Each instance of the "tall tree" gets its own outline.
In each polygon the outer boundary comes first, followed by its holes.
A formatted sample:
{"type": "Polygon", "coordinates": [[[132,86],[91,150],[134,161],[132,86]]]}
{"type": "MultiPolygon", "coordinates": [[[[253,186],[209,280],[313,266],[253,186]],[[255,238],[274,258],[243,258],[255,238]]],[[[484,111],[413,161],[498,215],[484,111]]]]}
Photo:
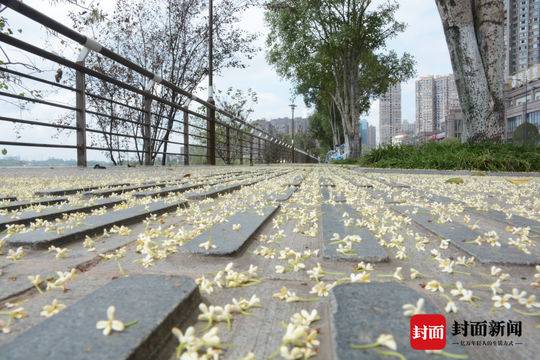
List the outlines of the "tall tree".
{"type": "Polygon", "coordinates": [[[361,113],[369,109],[371,99],[384,93],[390,85],[405,80],[414,74],[414,59],[407,53],[401,56],[392,51],[385,52],[386,42],[404,30],[405,25],[394,18],[398,7],[397,2],[392,0],[375,7],[372,0],[291,0],[286,2],[272,0],[269,4],[266,19],[271,29],[267,40],[269,61],[276,65],[277,72],[282,76],[295,79],[299,89],[306,91],[305,87],[314,88],[314,84],[323,84],[330,93],[340,113],[344,137],[353,158],[361,155],[361,143],[358,124],[361,113]],[[333,80],[325,82],[312,80],[320,74],[326,81],[328,72],[333,80]]]}
{"type": "Polygon", "coordinates": [[[462,109],[465,116],[463,132],[463,140],[469,140],[474,141],[486,139],[502,139],[504,132],[504,97],[503,93],[504,73],[504,5],[503,0],[435,0],[441,17],[456,80],[456,84],[462,109]]]}

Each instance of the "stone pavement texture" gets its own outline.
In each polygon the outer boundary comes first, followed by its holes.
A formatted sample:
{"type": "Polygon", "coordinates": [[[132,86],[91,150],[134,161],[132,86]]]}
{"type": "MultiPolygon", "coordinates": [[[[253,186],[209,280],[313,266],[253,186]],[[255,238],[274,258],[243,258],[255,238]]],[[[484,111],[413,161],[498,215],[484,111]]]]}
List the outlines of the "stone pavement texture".
{"type": "MultiPolygon", "coordinates": [[[[0,233],[0,359],[126,359],[175,358],[266,359],[310,357],[316,359],[442,359],[445,355],[473,359],[536,359],[540,349],[540,254],[538,226],[540,219],[540,177],[535,174],[507,174],[483,176],[470,172],[395,171],[336,166],[284,166],[115,168],[104,170],[82,169],[6,169],[0,173],[0,198],[12,197],[31,206],[21,209],[0,209],[0,219],[32,219],[30,223],[9,226],[0,233]],[[448,327],[446,353],[428,353],[412,349],[409,344],[409,317],[404,310],[416,307],[419,299],[424,299],[420,312],[445,314],[448,327]],[[521,321],[522,335],[452,336],[453,321],[483,322],[521,321]],[[107,319],[107,310],[112,304],[117,308],[113,318],[129,326],[105,337],[96,322],[107,319]],[[113,187],[125,187],[114,196],[120,201],[112,206],[87,209],[91,200],[105,205],[113,187]],[[356,350],[351,345],[371,345],[382,335],[391,335],[396,343],[356,350]],[[62,205],[39,203],[51,196],[66,197],[62,205]],[[447,183],[449,177],[462,177],[463,184],[447,183]],[[471,345],[470,340],[507,343],[471,345]],[[140,190],[150,182],[168,185],[140,190]],[[61,209],[80,209],[86,212],[62,213],[61,209]],[[89,189],[102,196],[84,197],[89,189]],[[207,251],[199,246],[210,240],[207,251]],[[36,249],[35,242],[45,245],[36,249]]],[[[0,200],[0,206],[9,205],[9,200],[0,200]]]]}

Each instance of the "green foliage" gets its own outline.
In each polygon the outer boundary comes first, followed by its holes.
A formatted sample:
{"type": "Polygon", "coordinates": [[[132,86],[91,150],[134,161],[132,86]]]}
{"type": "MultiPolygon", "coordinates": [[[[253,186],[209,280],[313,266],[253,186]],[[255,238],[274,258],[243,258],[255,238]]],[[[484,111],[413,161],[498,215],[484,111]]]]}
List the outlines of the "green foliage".
{"type": "Polygon", "coordinates": [[[416,146],[410,145],[390,146],[374,149],[367,155],[357,160],[357,164],[370,167],[393,168],[457,170],[461,169],[487,171],[540,171],[540,146],[533,146],[495,143],[491,142],[468,144],[462,144],[454,142],[434,142],[416,146]]]}
{"type": "Polygon", "coordinates": [[[538,129],[535,124],[527,123],[523,123],[517,127],[513,134],[513,143],[518,144],[525,144],[532,145],[536,144],[540,141],[540,137],[538,129]]]}

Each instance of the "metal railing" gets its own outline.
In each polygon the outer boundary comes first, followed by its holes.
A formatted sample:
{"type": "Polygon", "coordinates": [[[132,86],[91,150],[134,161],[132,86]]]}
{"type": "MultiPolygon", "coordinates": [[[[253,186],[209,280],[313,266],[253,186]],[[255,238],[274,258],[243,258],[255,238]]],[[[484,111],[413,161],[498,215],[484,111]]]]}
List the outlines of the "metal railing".
{"type": "Polygon", "coordinates": [[[83,46],[77,60],[73,61],[4,33],[0,33],[1,42],[71,70],[74,74],[73,86],[41,78],[0,65],[0,71],[26,81],[34,82],[75,94],[75,104],[62,104],[37,97],[0,90],[0,97],[42,105],[71,112],[74,124],[44,122],[3,116],[0,112],[0,121],[55,129],[61,131],[76,132],[76,145],[10,141],[5,141],[0,137],[0,145],[72,149],[76,149],[78,166],[87,166],[87,150],[126,154],[135,153],[142,164],[151,165],[161,156],[163,163],[172,156],[182,157],[184,165],[189,165],[197,157],[209,164],[216,164],[216,154],[225,164],[238,163],[242,164],[249,159],[249,163],[290,162],[305,163],[318,161],[315,157],[287,143],[282,139],[243,120],[188,92],[72,29],[58,22],[17,0],[0,0],[0,3],[53,31],[83,46]],[[119,65],[133,76],[140,76],[147,85],[142,88],[86,66],[85,61],[90,53],[119,65]],[[87,81],[96,81],[103,85],[128,94],[129,101],[90,92],[87,88],[87,81]],[[183,102],[172,101],[156,94],[154,90],[158,84],[182,98],[183,102]],[[129,115],[121,116],[112,110],[107,112],[87,102],[99,102],[121,107],[129,115]],[[87,132],[104,138],[106,146],[87,144],[88,138],[87,132]],[[185,102],[195,102],[201,108],[206,110],[204,114],[189,109],[185,102]],[[89,127],[89,116],[97,123],[110,125],[110,129],[89,127]],[[129,125],[132,132],[113,130],[113,124],[129,125]],[[169,117],[158,112],[157,108],[168,109],[174,116],[169,117]],[[129,144],[130,146],[113,145],[113,136],[117,144],[129,144]],[[176,119],[176,114],[183,114],[182,120],[176,119]],[[180,151],[168,151],[173,145],[180,151]],[[159,131],[165,132],[162,136],[157,135],[159,131]]]}

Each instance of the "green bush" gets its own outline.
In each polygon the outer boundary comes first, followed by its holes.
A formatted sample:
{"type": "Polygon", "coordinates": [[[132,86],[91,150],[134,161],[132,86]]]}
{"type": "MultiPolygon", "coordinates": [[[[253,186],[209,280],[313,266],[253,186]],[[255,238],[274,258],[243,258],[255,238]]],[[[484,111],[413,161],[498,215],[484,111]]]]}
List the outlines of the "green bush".
{"type": "Polygon", "coordinates": [[[355,161],[359,164],[368,167],[422,169],[456,170],[460,169],[469,170],[494,171],[540,171],[540,147],[531,145],[518,145],[487,142],[471,144],[463,144],[450,140],[439,142],[432,142],[416,146],[410,145],[390,146],[374,149],[368,154],[355,161]]]}

